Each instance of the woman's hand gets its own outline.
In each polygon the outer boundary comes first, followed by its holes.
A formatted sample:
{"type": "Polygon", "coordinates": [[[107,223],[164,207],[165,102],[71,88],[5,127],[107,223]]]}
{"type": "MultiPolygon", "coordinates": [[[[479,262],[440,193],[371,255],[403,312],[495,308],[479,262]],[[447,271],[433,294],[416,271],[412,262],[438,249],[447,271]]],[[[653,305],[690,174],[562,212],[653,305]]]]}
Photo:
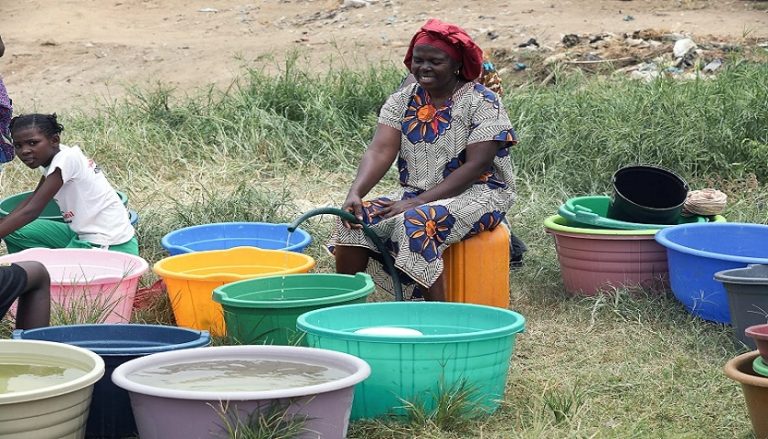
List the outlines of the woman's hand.
{"type": "MultiPolygon", "coordinates": [[[[359,195],[352,193],[348,194],[346,199],[342,206],[342,210],[352,213],[358,220],[362,221],[363,219],[362,199],[359,195]]],[[[354,223],[345,220],[341,220],[345,227],[353,229],[358,229],[362,228],[362,225],[354,223]]]]}
{"type": "Polygon", "coordinates": [[[416,207],[422,204],[424,204],[414,197],[402,200],[394,201],[379,201],[384,207],[378,211],[378,215],[385,219],[393,217],[408,210],[416,207]]]}

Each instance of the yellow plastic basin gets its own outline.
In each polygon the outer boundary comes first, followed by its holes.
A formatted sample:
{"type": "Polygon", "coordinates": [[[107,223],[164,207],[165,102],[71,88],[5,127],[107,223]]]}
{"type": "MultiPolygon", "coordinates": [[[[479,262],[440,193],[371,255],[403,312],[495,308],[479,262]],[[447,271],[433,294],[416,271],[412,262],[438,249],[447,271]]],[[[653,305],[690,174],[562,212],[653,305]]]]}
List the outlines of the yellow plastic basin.
{"type": "Polygon", "coordinates": [[[165,282],[177,325],[200,330],[208,330],[213,335],[224,335],[226,331],[221,304],[212,301],[212,293],[215,288],[228,283],[265,276],[305,273],[311,270],[315,265],[314,259],[304,254],[279,250],[266,250],[253,247],[237,247],[232,249],[197,252],[173,256],[160,260],[154,265],[153,270],[165,282]]]}

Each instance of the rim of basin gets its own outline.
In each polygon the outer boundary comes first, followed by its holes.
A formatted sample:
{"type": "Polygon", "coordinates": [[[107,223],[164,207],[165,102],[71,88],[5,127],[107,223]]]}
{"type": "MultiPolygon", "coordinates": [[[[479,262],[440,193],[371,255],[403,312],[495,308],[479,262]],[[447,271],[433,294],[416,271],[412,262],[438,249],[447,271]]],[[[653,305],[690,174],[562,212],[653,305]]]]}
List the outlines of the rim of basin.
{"type": "MultiPolygon", "coordinates": [[[[288,237],[288,226],[291,224],[285,223],[251,222],[219,222],[190,226],[171,231],[161,238],[161,245],[168,250],[177,249],[189,252],[194,252],[194,250],[181,244],[171,242],[177,235],[197,231],[201,231],[225,227],[251,227],[255,226],[272,229],[279,229],[284,228],[288,237]]],[[[293,233],[292,237],[301,237],[300,241],[281,250],[292,250],[307,245],[311,242],[311,235],[306,231],[298,227],[293,233]]]]}
{"type": "Polygon", "coordinates": [[[52,326],[25,330],[13,330],[13,339],[24,340],[33,340],[54,341],[45,339],[46,336],[60,334],[67,340],[57,342],[82,347],[99,355],[112,356],[126,356],[147,355],[155,353],[203,346],[210,343],[210,335],[208,331],[179,327],[175,326],[125,323],[117,324],[103,323],[99,324],[87,324],[52,326]],[[176,335],[183,336],[184,341],[174,342],[166,342],[158,338],[157,331],[161,331],[167,335],[176,335]],[[108,347],[108,343],[117,341],[135,342],[138,346],[126,347],[108,347]],[[136,334],[146,330],[154,331],[153,338],[149,339],[146,334],[139,338],[136,334]],[[141,341],[153,344],[141,347],[141,341]],[[90,343],[90,346],[79,346],[80,343],[90,343]],[[34,337],[44,337],[39,339],[34,337]]]}
{"type": "Polygon", "coordinates": [[[768,340],[768,323],[764,324],[753,325],[745,329],[745,334],[748,336],[757,340],[768,340]]]}
{"type": "MultiPolygon", "coordinates": [[[[373,302],[361,304],[342,305],[314,310],[300,315],[297,320],[297,328],[305,332],[333,337],[342,340],[385,343],[403,343],[418,344],[468,342],[509,336],[524,331],[526,321],[524,316],[516,312],[506,309],[476,304],[444,302],[373,302]],[[461,307],[467,310],[474,308],[506,314],[515,319],[513,323],[499,327],[468,332],[449,334],[425,334],[417,336],[409,335],[402,335],[398,336],[386,335],[361,334],[349,329],[343,330],[320,327],[307,321],[318,314],[348,310],[358,308],[362,310],[380,308],[406,308],[413,308],[420,307],[444,308],[453,307],[461,307]]],[[[385,322],[369,325],[373,326],[410,327],[406,324],[389,324],[385,322]]],[[[435,315],[439,315],[440,311],[436,308],[435,315]]]]}
{"type": "MultiPolygon", "coordinates": [[[[52,285],[98,285],[107,283],[122,282],[134,279],[143,275],[149,270],[149,263],[142,257],[130,254],[100,249],[87,249],[65,248],[56,249],[40,248],[31,248],[15,253],[2,256],[0,260],[8,262],[31,260],[38,260],[50,270],[54,267],[72,268],[73,272],[79,272],[75,278],[65,279],[59,279],[52,275],[51,280],[52,285]],[[121,259],[125,261],[123,268],[129,267],[130,273],[119,276],[112,274],[93,274],[85,275],[81,264],[76,263],[79,258],[75,255],[85,255],[89,257],[95,256],[96,252],[108,252],[109,258],[121,259]],[[46,260],[46,255],[60,255],[61,260],[54,263],[46,260]]],[[[114,267],[103,264],[99,266],[114,269],[114,267]]]]}
{"type": "MultiPolygon", "coordinates": [[[[376,287],[370,275],[366,273],[357,273],[353,275],[334,273],[295,273],[293,274],[258,277],[229,283],[215,288],[212,297],[214,301],[228,307],[249,309],[254,308],[288,308],[303,307],[327,304],[353,299],[370,295],[376,287]],[[355,279],[361,283],[361,287],[351,291],[341,292],[333,295],[299,299],[247,300],[236,297],[230,297],[227,291],[242,285],[250,285],[267,284],[278,279],[288,279],[288,284],[284,288],[291,289],[295,288],[290,282],[302,279],[335,278],[355,279]]],[[[311,285],[300,285],[304,289],[313,289],[311,285]]],[[[271,287],[270,291],[275,290],[271,287]]]]}
{"type": "Polygon", "coordinates": [[[578,235],[587,239],[591,236],[595,237],[592,239],[610,239],[609,236],[619,236],[625,239],[653,239],[653,235],[659,230],[655,229],[630,230],[624,229],[583,228],[566,225],[567,219],[557,214],[544,219],[544,225],[548,232],[551,231],[568,233],[574,235],[578,235]]]}
{"type": "Polygon", "coordinates": [[[330,392],[353,386],[370,376],[371,369],[367,362],[357,357],[341,352],[307,347],[260,345],[203,347],[159,353],[131,360],[117,367],[112,374],[112,380],[114,384],[128,391],[153,396],[176,399],[210,401],[240,401],[298,397],[330,392]],[[131,373],[144,368],[183,362],[191,363],[211,359],[277,359],[338,367],[348,371],[352,370],[348,376],[327,382],[313,385],[283,389],[255,391],[205,391],[169,389],[134,382],[126,377],[131,373]]]}
{"type": "Polygon", "coordinates": [[[60,364],[75,367],[85,371],[85,375],[66,382],[50,386],[25,391],[0,394],[0,407],[7,404],[21,403],[50,398],[73,392],[92,385],[100,379],[105,373],[105,364],[102,358],[92,351],[79,347],[56,342],[35,340],[0,340],[0,359],[5,355],[23,356],[27,359],[42,358],[52,358],[55,360],[47,363],[60,364]],[[71,358],[72,354],[78,355],[79,359],[75,360],[71,358]]]}
{"type": "Polygon", "coordinates": [[[723,222],[721,223],[696,223],[679,225],[661,230],[656,234],[655,238],[657,242],[667,248],[686,254],[702,257],[747,264],[764,264],[768,263],[768,257],[756,257],[732,255],[705,250],[700,250],[685,246],[671,240],[669,236],[677,233],[681,233],[689,229],[694,229],[702,227],[710,227],[710,230],[729,228],[759,229],[765,231],[768,235],[768,226],[760,224],[747,223],[723,222]]]}
{"type": "MultiPolygon", "coordinates": [[[[274,250],[262,249],[255,247],[241,246],[219,250],[211,250],[179,254],[163,258],[153,265],[153,270],[157,275],[174,279],[209,281],[222,281],[231,282],[269,275],[282,275],[310,271],[315,265],[315,259],[306,254],[283,250],[274,250]],[[189,273],[189,271],[209,266],[207,260],[195,261],[210,256],[216,256],[222,262],[221,266],[225,268],[229,264],[240,266],[244,265],[241,261],[233,264],[232,261],[243,260],[257,260],[265,254],[282,255],[277,258],[284,264],[290,261],[302,261],[301,265],[289,266],[278,266],[279,269],[269,273],[247,274],[240,274],[223,271],[216,273],[202,275],[189,273]],[[177,263],[188,259],[199,263],[187,266],[185,270],[173,270],[166,267],[167,265],[177,263]]],[[[253,263],[254,266],[266,266],[262,263],[253,263]]]]}
{"type": "Polygon", "coordinates": [[[768,388],[768,377],[761,376],[752,370],[752,364],[755,358],[760,355],[758,350],[754,350],[737,356],[731,359],[725,364],[724,369],[725,374],[730,378],[740,383],[758,387],[768,388]]]}

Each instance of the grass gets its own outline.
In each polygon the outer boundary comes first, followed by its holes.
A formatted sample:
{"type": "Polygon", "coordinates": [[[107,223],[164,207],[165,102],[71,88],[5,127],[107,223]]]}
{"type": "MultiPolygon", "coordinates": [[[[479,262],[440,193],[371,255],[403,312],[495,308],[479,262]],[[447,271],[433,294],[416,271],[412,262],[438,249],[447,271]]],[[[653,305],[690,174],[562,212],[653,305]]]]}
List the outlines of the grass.
{"type": "Polygon", "coordinates": [[[221,421],[221,433],[220,437],[230,439],[298,439],[304,434],[311,434],[311,430],[305,427],[309,420],[306,416],[290,413],[290,404],[273,403],[250,413],[241,413],[234,407],[223,406],[215,409],[221,421]]]}
{"type": "MultiPolygon", "coordinates": [[[[566,199],[577,195],[610,193],[610,175],[620,166],[639,163],[661,165],[675,170],[688,180],[693,189],[714,186],[729,194],[727,219],[768,224],[768,167],[768,65],[734,61],[716,79],[681,82],[666,79],[644,84],[613,77],[585,77],[576,73],[560,73],[552,87],[528,86],[510,91],[503,101],[522,141],[511,153],[518,172],[518,202],[509,215],[515,232],[529,245],[524,267],[511,273],[512,307],[527,318],[526,332],[519,335],[504,398],[494,415],[461,420],[460,429],[421,413],[412,423],[377,421],[352,423],[350,438],[559,438],[604,437],[747,438],[751,431],[739,386],[725,377],[721,366],[742,349],[731,341],[730,328],[692,318],[671,295],[618,290],[614,294],[578,299],[564,294],[553,243],[541,224],[566,199]]],[[[134,90],[131,98],[91,112],[62,114],[65,144],[80,144],[99,163],[115,186],[129,194],[131,207],[139,211],[142,255],[152,263],[163,256],[158,239],[172,229],[195,223],[236,220],[286,221],[313,207],[340,204],[353,177],[356,163],[372,133],[378,107],[403,76],[401,71],[387,64],[354,71],[344,69],[313,76],[300,68],[300,57],[292,56],[276,76],[267,76],[258,66],[249,69],[225,91],[205,89],[188,96],[160,85],[154,89],[134,90]]],[[[317,272],[333,271],[333,262],[322,247],[333,222],[326,217],[303,224],[315,239],[308,252],[318,260],[317,272]]],[[[17,163],[4,169],[0,195],[5,196],[33,187],[37,175],[17,163]]],[[[161,301],[134,319],[147,322],[172,322],[167,301],[161,301]]],[[[394,180],[391,174],[384,186],[375,193],[387,192],[394,180]]],[[[148,274],[142,283],[147,286],[156,279],[148,274]]]]}

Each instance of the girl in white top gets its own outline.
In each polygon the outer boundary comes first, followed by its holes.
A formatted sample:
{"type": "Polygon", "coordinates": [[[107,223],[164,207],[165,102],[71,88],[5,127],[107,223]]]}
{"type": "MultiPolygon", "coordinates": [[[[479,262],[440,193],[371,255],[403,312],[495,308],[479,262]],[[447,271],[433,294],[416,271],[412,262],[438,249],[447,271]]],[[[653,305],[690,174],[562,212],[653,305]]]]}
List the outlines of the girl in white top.
{"type": "Polygon", "coordinates": [[[0,219],[0,238],[5,239],[8,252],[13,253],[29,248],[100,248],[138,255],[138,243],[126,209],[99,167],[82,153],[79,147],[70,147],[60,144],[60,134],[64,128],[57,122],[56,115],[30,114],[14,118],[11,122],[11,129],[16,155],[25,165],[32,169],[40,168],[43,175],[34,192],[5,218],[0,219]],[[50,200],[56,200],[65,223],[37,218],[50,200]]]}

